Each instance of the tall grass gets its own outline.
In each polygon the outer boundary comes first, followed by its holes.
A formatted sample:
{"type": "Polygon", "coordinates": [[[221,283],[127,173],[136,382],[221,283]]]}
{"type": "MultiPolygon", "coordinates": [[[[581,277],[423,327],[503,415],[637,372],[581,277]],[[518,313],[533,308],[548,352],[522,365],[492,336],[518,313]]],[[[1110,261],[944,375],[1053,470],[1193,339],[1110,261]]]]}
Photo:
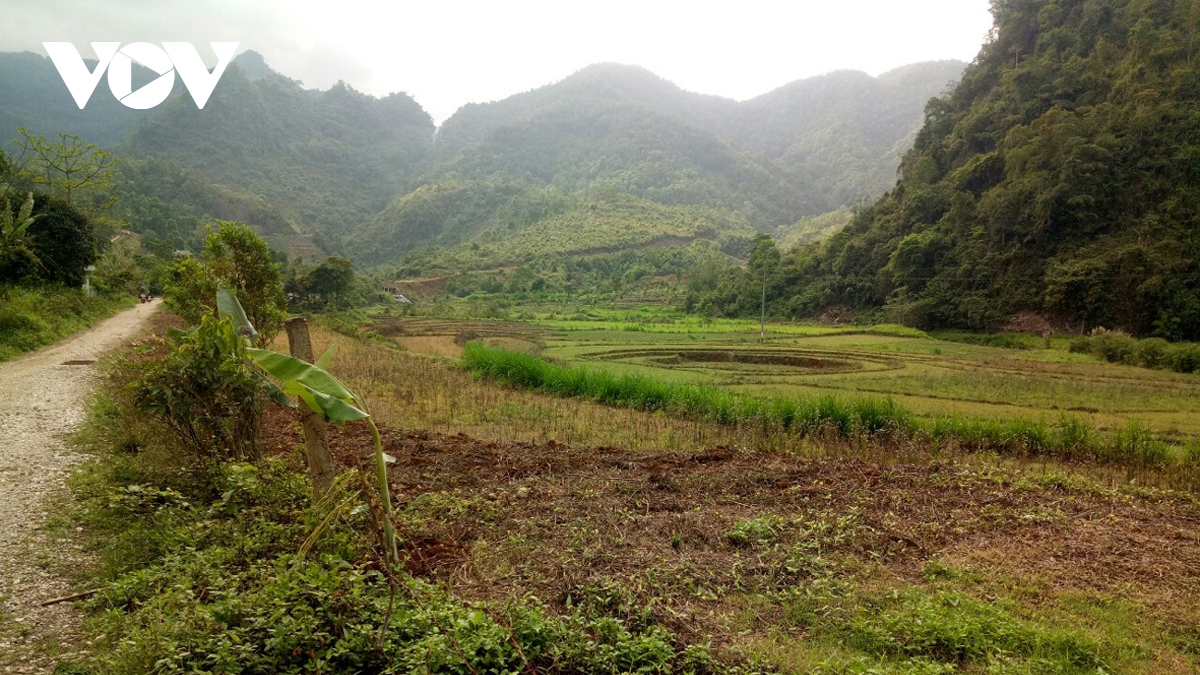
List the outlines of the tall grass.
{"type": "Polygon", "coordinates": [[[987,450],[1025,455],[1048,455],[1065,459],[1108,462],[1146,467],[1174,462],[1172,449],[1143,426],[1135,423],[1107,437],[1082,418],[1064,415],[1055,423],[1020,418],[1006,419],[974,418],[959,416],[917,417],[889,398],[869,397],[843,398],[831,395],[803,399],[752,396],[710,386],[660,381],[637,374],[614,374],[607,371],[554,364],[527,353],[503,350],[475,342],[467,344],[463,356],[464,367],[475,376],[555,395],[587,399],[607,405],[676,414],[726,425],[758,425],[801,434],[831,431],[849,437],[887,432],[940,444],[946,443],[970,450],[987,450]]]}
{"type": "Polygon", "coordinates": [[[21,354],[55,342],[84,329],[124,308],[133,304],[133,298],[88,297],[81,290],[57,286],[27,287],[0,285],[0,362],[12,359],[21,354]]]}
{"type": "Polygon", "coordinates": [[[601,370],[555,365],[530,354],[489,347],[475,341],[465,346],[463,361],[468,370],[478,376],[555,395],[584,398],[607,405],[650,411],[665,411],[713,421],[722,424],[742,424],[756,422],[785,429],[805,432],[830,427],[846,435],[907,428],[910,424],[908,413],[889,399],[871,397],[844,399],[832,395],[803,400],[752,397],[709,386],[660,381],[636,374],[619,375],[601,370]]]}

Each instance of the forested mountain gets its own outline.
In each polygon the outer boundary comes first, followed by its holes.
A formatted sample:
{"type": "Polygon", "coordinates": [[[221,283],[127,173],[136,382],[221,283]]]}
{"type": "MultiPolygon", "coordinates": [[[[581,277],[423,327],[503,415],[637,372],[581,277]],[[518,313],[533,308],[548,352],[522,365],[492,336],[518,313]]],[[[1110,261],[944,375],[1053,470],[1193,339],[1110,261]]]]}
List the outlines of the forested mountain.
{"type": "Polygon", "coordinates": [[[931,102],[914,148],[904,157],[900,181],[892,192],[862,212],[819,253],[798,255],[791,262],[778,295],[792,297],[795,310],[804,314],[829,306],[886,307],[893,317],[920,326],[994,327],[1018,311],[1037,311],[1079,328],[1117,327],[1174,338],[1200,338],[1200,25],[1200,3],[1193,0],[995,0],[997,29],[952,95],[931,102]]]}
{"type": "MultiPolygon", "coordinates": [[[[232,62],[203,110],[198,110],[177,78],[175,94],[157,108],[144,111],[128,109],[112,97],[103,79],[84,110],[77,109],[50,58],[30,53],[0,54],[0,135],[11,154],[8,140],[20,125],[51,139],[65,132],[114,151],[121,158],[119,196],[114,214],[167,248],[194,242],[194,229],[206,217],[247,221],[263,234],[321,233],[334,249],[338,238],[382,209],[390,199],[411,189],[432,146],[433,121],[415,101],[401,93],[378,99],[360,93],[341,83],[326,91],[312,91],[270,69],[259,54],[247,50],[232,62]]],[[[150,72],[135,65],[134,84],[152,79],[150,72]]]]}
{"type": "Polygon", "coordinates": [[[620,241],[639,246],[655,241],[682,242],[688,237],[664,236],[662,206],[696,208],[709,221],[769,231],[881,194],[921,117],[924,100],[948,86],[963,66],[956,62],[919,64],[876,78],[844,71],[797,82],[744,103],[688,92],[641,68],[612,64],[593,65],[559,82],[494,103],[466,105],[437,130],[424,110],[404,93],[375,99],[340,83],[326,91],[310,90],[273,70],[252,50],[236,57],[204,109],[198,111],[181,85],[170,99],[151,111],[127,110],[109,95],[102,81],[86,110],[77,111],[50,60],[32,53],[0,55],[0,121],[9,135],[21,124],[46,137],[72,132],[121,156],[119,198],[113,214],[146,235],[158,250],[193,245],[198,224],[211,217],[242,220],[282,242],[295,233],[314,234],[329,252],[345,252],[364,265],[392,264],[411,252],[474,243],[498,255],[521,255],[520,246],[500,243],[507,238],[527,243],[567,222],[593,222],[585,213],[538,228],[539,218],[561,217],[564,209],[603,209],[608,232],[617,213],[626,219],[620,241]]]}
{"type": "Polygon", "coordinates": [[[737,123],[726,128],[727,137],[737,144],[792,169],[805,178],[804,189],[822,213],[884,194],[896,181],[896,169],[904,152],[910,148],[921,125],[922,111],[930,98],[945,93],[961,76],[966,64],[958,61],[941,61],[909,65],[872,78],[859,71],[841,71],[792,83],[743,103],[737,123]]]}
{"type": "MultiPolygon", "coordinates": [[[[17,127],[25,127],[32,133],[52,138],[64,133],[75,135],[99,146],[111,149],[117,146],[132,130],[138,121],[154,114],[153,110],[135,110],[126,107],[113,97],[105,80],[101,80],[84,110],[78,108],[52,61],[48,57],[30,52],[0,53],[0,144],[6,152],[11,148],[10,141],[19,137],[17,127]]],[[[158,76],[134,62],[132,79],[135,87],[158,76]]],[[[85,60],[89,69],[95,69],[95,60],[85,60]]],[[[175,87],[177,96],[183,86],[177,78],[175,87]]]]}
{"type": "Polygon", "coordinates": [[[269,70],[258,54],[246,51],[229,68],[203,110],[198,110],[187,95],[175,96],[161,106],[157,114],[142,122],[121,147],[132,159],[149,158],[180,166],[251,201],[259,198],[291,228],[308,233],[343,234],[383,208],[391,198],[411,189],[430,149],[434,126],[431,117],[411,98],[401,93],[378,99],[358,92],[341,82],[327,91],[314,91],[269,70]]]}
{"type": "Polygon", "coordinates": [[[794,224],[799,219],[853,204],[884,191],[894,177],[899,154],[918,127],[924,103],[931,95],[945,90],[964,65],[956,61],[915,65],[876,79],[861,73],[837,73],[796,83],[745,103],[687,92],[641,68],[614,64],[593,65],[560,82],[493,103],[465,105],[439,129],[434,151],[437,161],[422,188],[392,204],[357,235],[351,248],[358,259],[381,263],[417,248],[448,245],[486,232],[495,237],[492,211],[523,190],[549,189],[565,197],[584,193],[625,194],[659,204],[700,206],[722,212],[764,232],[794,224]]]}

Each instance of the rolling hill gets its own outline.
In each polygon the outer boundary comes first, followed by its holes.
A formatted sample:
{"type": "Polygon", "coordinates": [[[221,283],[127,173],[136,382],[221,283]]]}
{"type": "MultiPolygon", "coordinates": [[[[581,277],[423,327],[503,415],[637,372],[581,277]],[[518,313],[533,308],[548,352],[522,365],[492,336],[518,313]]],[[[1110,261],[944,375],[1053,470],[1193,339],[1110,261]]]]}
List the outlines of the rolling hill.
{"type": "MultiPolygon", "coordinates": [[[[898,162],[901,147],[915,134],[929,92],[942,92],[964,65],[953,61],[915,65],[876,79],[861,73],[838,73],[802,81],[745,103],[688,92],[639,67],[610,64],[592,65],[560,82],[493,103],[466,105],[439,128],[433,152],[437,160],[421,189],[399,199],[375,217],[354,237],[351,249],[357,259],[380,264],[421,247],[448,245],[488,233],[494,237],[496,216],[489,216],[479,196],[455,205],[443,228],[433,227],[429,209],[431,195],[452,195],[466,183],[531,190],[549,189],[566,196],[598,192],[627,194],[649,203],[698,206],[733,213],[759,231],[771,231],[799,220],[859,202],[885,190],[898,162]],[[424,216],[416,216],[415,205],[422,204],[424,216]]],[[[485,187],[485,195],[500,194],[485,187]]]]}
{"type": "Polygon", "coordinates": [[[260,54],[247,51],[236,58],[203,111],[197,111],[182,88],[156,110],[132,112],[105,96],[96,96],[86,111],[75,110],[49,59],[31,53],[0,55],[0,123],[12,128],[25,123],[38,134],[73,133],[116,151],[123,159],[121,198],[115,215],[162,240],[161,248],[186,245],[201,220],[216,217],[244,220],[269,236],[314,235],[325,250],[348,253],[368,266],[393,263],[412,251],[474,243],[518,254],[547,200],[607,205],[620,201],[627,228],[647,224],[646,234],[622,241],[676,241],[655,236],[663,212],[654,205],[708,209],[717,221],[769,231],[873,197],[882,192],[922,115],[925,99],[947,87],[964,65],[953,62],[919,63],[874,79],[862,73],[840,72],[796,82],[746,102],[688,92],[642,68],[613,64],[594,64],[557,83],[491,103],[466,105],[438,129],[417,102],[403,93],[376,99],[341,83],[325,91],[311,90],[271,69],[260,54]]]}
{"type": "Polygon", "coordinates": [[[998,29],[953,93],[930,104],[925,125],[902,163],[902,175],[894,190],[862,212],[821,251],[798,254],[791,294],[802,298],[801,312],[813,312],[827,306],[884,307],[893,319],[924,327],[994,328],[1018,312],[1034,312],[1081,331],[1101,326],[1176,339],[1200,339],[1200,120],[1200,59],[1196,59],[1200,4],[1128,0],[1079,0],[1053,3],[1005,0],[994,3],[998,29]]]}

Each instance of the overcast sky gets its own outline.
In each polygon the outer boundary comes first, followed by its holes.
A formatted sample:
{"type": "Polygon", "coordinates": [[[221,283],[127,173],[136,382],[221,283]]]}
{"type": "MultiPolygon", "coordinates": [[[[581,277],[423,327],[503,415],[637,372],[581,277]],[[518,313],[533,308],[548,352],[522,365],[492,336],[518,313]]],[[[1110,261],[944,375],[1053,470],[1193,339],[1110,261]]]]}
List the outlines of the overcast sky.
{"type": "Polygon", "coordinates": [[[318,89],[340,80],[375,96],[403,90],[413,96],[439,123],[465,103],[495,100],[558,80],[591,63],[608,61],[641,65],[689,90],[744,100],[797,79],[840,69],[859,69],[875,75],[912,62],[953,58],[969,61],[976,55],[992,23],[986,0],[743,0],[722,2],[639,0],[570,1],[444,0],[376,2],[348,0],[4,0],[6,21],[0,24],[0,51],[30,50],[45,55],[42,41],[70,41],[89,59],[92,41],[192,41],[210,59],[209,41],[236,41],[263,54],[273,69],[318,89]]]}

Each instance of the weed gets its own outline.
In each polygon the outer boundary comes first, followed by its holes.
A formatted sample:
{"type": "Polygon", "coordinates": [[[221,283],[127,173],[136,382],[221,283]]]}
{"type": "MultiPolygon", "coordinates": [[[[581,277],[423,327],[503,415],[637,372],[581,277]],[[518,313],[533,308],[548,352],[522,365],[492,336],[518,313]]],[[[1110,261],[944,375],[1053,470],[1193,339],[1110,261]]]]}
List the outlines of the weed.
{"type": "Polygon", "coordinates": [[[769,514],[763,516],[739,522],[726,534],[727,541],[736,546],[745,546],[764,545],[772,543],[778,538],[780,529],[785,525],[785,521],[777,515],[769,514]]]}
{"type": "Polygon", "coordinates": [[[1014,616],[1009,609],[1001,605],[983,602],[956,592],[924,593],[916,590],[897,594],[885,601],[877,611],[862,612],[845,627],[847,641],[859,649],[870,654],[924,658],[947,664],[979,664],[1003,668],[1025,665],[1031,670],[1059,673],[1094,673],[1103,666],[1096,645],[1080,635],[1025,622],[1014,616]]]}
{"type": "Polygon", "coordinates": [[[11,359],[21,354],[55,342],[67,336],[80,331],[120,310],[133,305],[134,298],[89,297],[78,289],[53,286],[33,287],[19,287],[0,284],[0,362],[11,359]]]}

